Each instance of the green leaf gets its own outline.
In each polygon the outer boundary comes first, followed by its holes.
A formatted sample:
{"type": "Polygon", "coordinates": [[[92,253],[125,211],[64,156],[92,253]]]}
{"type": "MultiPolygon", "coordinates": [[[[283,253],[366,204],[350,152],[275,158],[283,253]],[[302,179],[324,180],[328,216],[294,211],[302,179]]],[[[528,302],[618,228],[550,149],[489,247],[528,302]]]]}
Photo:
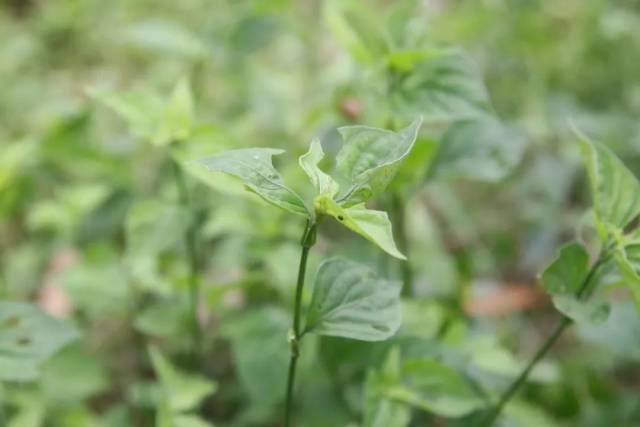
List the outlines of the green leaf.
{"type": "Polygon", "coordinates": [[[485,115],[492,110],[490,99],[477,66],[464,52],[457,50],[442,50],[438,55],[432,50],[428,50],[421,56],[416,51],[401,55],[397,53],[389,58],[391,64],[401,64],[394,74],[390,90],[392,111],[400,117],[410,120],[417,116],[421,116],[428,122],[450,122],[485,115]]]}
{"type": "Polygon", "coordinates": [[[326,195],[332,198],[335,196],[338,191],[338,184],[334,181],[332,177],[322,171],[318,166],[319,162],[325,157],[320,142],[317,140],[313,140],[311,144],[308,152],[299,158],[299,163],[301,167],[309,177],[316,191],[316,195],[326,195]]]}
{"type": "Polygon", "coordinates": [[[573,320],[578,323],[584,323],[601,324],[607,320],[611,311],[611,308],[609,303],[596,296],[592,296],[589,300],[580,300],[570,295],[554,295],[552,299],[554,306],[561,312],[573,320]]]}
{"type": "MultiPolygon", "coordinates": [[[[261,307],[254,309],[244,310],[240,316],[228,318],[223,325],[222,333],[230,340],[234,364],[240,383],[247,392],[252,403],[265,407],[270,407],[282,401],[285,393],[289,354],[289,350],[286,341],[287,334],[290,327],[290,317],[286,311],[273,307],[261,307]]],[[[301,363],[304,359],[306,352],[302,352],[301,363]]]]}
{"type": "Polygon", "coordinates": [[[402,383],[390,387],[384,392],[388,397],[436,414],[448,417],[459,417],[470,413],[484,405],[482,399],[478,397],[461,375],[456,371],[438,361],[429,359],[406,360],[401,367],[402,383]]]}
{"type": "Polygon", "coordinates": [[[324,196],[320,196],[315,199],[315,210],[320,214],[326,214],[332,216],[337,220],[348,228],[372,242],[389,254],[397,258],[405,260],[406,258],[398,249],[393,238],[392,225],[386,212],[366,209],[363,204],[357,205],[345,209],[332,199],[324,196]]]}
{"type": "Polygon", "coordinates": [[[256,193],[266,201],[287,211],[301,215],[308,216],[309,212],[300,197],[290,189],[284,185],[282,177],[273,166],[271,156],[281,154],[284,150],[268,148],[248,148],[232,150],[197,161],[212,170],[226,173],[241,179],[249,190],[256,193]]]}
{"type": "Polygon", "coordinates": [[[561,312],[575,321],[581,323],[586,322],[601,323],[607,319],[610,310],[608,304],[596,295],[592,295],[588,300],[579,299],[579,293],[589,272],[589,255],[581,244],[575,242],[562,247],[557,258],[544,272],[542,278],[545,288],[551,295],[555,307],[561,312]]]}
{"type": "Polygon", "coordinates": [[[315,278],[312,300],[307,315],[305,332],[314,332],[321,335],[336,336],[366,341],[380,341],[390,338],[400,327],[400,297],[401,283],[380,278],[374,271],[361,264],[342,259],[331,259],[322,263],[315,278]]]}
{"type": "Polygon", "coordinates": [[[371,64],[385,55],[388,50],[387,42],[382,36],[378,26],[374,21],[374,17],[361,2],[352,0],[332,0],[324,3],[324,16],[330,29],[338,40],[349,52],[355,58],[364,63],[371,64]]]}
{"type": "Polygon", "coordinates": [[[339,128],[344,144],[337,156],[337,171],[346,178],[349,184],[345,194],[338,199],[343,206],[350,206],[364,202],[371,197],[384,191],[394,177],[400,166],[403,159],[409,154],[416,140],[422,122],[419,118],[402,131],[396,132],[364,126],[349,126],[339,128]]]}
{"type": "Polygon", "coordinates": [[[542,275],[542,279],[546,290],[552,294],[571,294],[575,295],[579,290],[588,273],[589,263],[589,256],[586,250],[581,244],[575,242],[562,247],[559,251],[558,257],[547,268],[542,275]]]}
{"type": "MultiPolygon", "coordinates": [[[[400,361],[400,353],[394,348],[390,353],[382,369],[369,372],[366,391],[367,401],[367,410],[365,418],[365,426],[381,426],[386,424],[372,422],[377,419],[387,419],[392,411],[402,415],[412,406],[439,415],[449,417],[458,417],[468,414],[481,407],[484,403],[471,388],[461,374],[440,362],[429,358],[400,361]]],[[[403,426],[409,423],[397,424],[403,426]]]]}
{"type": "Polygon", "coordinates": [[[627,236],[618,236],[618,244],[614,253],[614,258],[619,270],[622,275],[624,280],[623,284],[631,291],[638,309],[640,312],[640,232],[638,229],[627,236]]]}
{"type": "Polygon", "coordinates": [[[189,138],[194,130],[195,122],[194,102],[188,80],[182,79],[176,85],[170,97],[166,100],[152,93],[141,91],[112,92],[103,90],[90,90],[90,95],[114,111],[126,121],[133,135],[159,146],[167,145],[173,142],[183,141],[189,138]]]}
{"type": "Polygon", "coordinates": [[[590,180],[597,228],[604,242],[608,239],[612,227],[616,229],[624,229],[640,212],[640,185],[636,177],[626,167],[623,163],[609,148],[578,133],[578,139],[590,180]]]}
{"type": "Polygon", "coordinates": [[[398,349],[394,347],[389,353],[381,369],[369,371],[365,385],[365,402],[364,427],[404,427],[408,426],[411,419],[411,409],[407,404],[390,399],[385,393],[387,389],[397,384],[400,380],[400,354],[398,349]]]}
{"type": "Polygon", "coordinates": [[[31,304],[5,301],[0,301],[0,380],[21,381],[26,381],[35,379],[41,364],[63,347],[78,337],[74,329],[58,319],[50,316],[31,304]]]}
{"type": "Polygon", "coordinates": [[[451,125],[443,135],[431,172],[432,176],[439,178],[461,178],[474,179],[492,182],[502,179],[511,172],[521,161],[527,141],[520,135],[503,125],[497,120],[489,116],[483,117],[459,121],[451,125]]]}
{"type": "Polygon", "coordinates": [[[215,392],[217,387],[214,382],[201,376],[183,372],[174,367],[156,348],[150,347],[149,352],[154,369],[159,378],[164,396],[172,413],[178,413],[192,410],[207,396],[215,392]]]}
{"type": "Polygon", "coordinates": [[[155,137],[160,115],[163,108],[163,101],[158,97],[143,91],[136,91],[114,92],[103,90],[89,90],[89,95],[99,101],[112,110],[124,120],[129,127],[129,131],[136,137],[150,141],[155,137]]]}
{"type": "Polygon", "coordinates": [[[153,141],[157,145],[164,145],[173,142],[183,141],[189,138],[193,131],[195,124],[195,120],[194,103],[191,89],[188,80],[182,79],[176,85],[170,98],[165,106],[161,116],[157,131],[153,141]]]}

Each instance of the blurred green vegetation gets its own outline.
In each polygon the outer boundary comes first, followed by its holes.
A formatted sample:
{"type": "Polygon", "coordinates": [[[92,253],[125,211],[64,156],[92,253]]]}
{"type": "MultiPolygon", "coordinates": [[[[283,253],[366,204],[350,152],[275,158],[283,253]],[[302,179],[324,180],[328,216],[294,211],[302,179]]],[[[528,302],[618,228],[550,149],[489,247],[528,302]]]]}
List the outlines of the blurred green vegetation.
{"type": "MultiPolygon", "coordinates": [[[[384,276],[411,282],[414,294],[403,299],[403,324],[397,336],[385,343],[364,343],[335,338],[309,336],[301,360],[296,418],[303,427],[471,426],[486,400],[495,398],[515,377],[559,317],[536,279],[561,244],[577,236],[587,243],[594,241],[587,181],[571,126],[609,145],[633,172],[640,173],[640,4],[632,0],[371,0],[366,2],[330,0],[185,0],[181,1],[2,0],[0,8],[0,300],[32,303],[76,329],[80,337],[40,366],[37,380],[0,382],[0,425],[10,427],[106,427],[279,426],[285,390],[289,330],[302,222],[247,195],[234,181],[206,172],[190,161],[227,149],[258,146],[287,149],[274,162],[289,184],[307,197],[296,159],[316,137],[330,156],[341,146],[336,127],[351,124],[400,129],[419,116],[426,118],[417,145],[388,191],[373,204],[390,212],[398,245],[410,260],[403,265],[333,223],[324,223],[309,265],[312,276],[322,258],[340,254],[375,267],[384,276]],[[189,290],[195,279],[201,287],[196,308],[189,290]],[[197,313],[199,336],[193,337],[192,311],[197,313]],[[394,399],[378,393],[396,384],[394,399]]],[[[499,420],[503,427],[640,427],[640,318],[626,293],[612,293],[610,318],[600,325],[580,324],[566,334],[499,420]]]]}

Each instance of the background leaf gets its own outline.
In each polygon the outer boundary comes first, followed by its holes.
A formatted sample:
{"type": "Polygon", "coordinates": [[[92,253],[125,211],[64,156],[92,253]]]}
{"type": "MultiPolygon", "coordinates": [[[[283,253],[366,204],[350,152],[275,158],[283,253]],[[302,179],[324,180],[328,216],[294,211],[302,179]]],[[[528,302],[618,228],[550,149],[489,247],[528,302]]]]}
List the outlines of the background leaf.
{"type": "Polygon", "coordinates": [[[602,239],[606,240],[609,234],[609,227],[623,229],[640,211],[640,184],[635,176],[609,148],[599,143],[588,139],[582,135],[578,135],[578,139],[590,180],[597,225],[602,239]]]}
{"type": "Polygon", "coordinates": [[[22,381],[35,379],[40,365],[51,356],[67,344],[77,338],[77,333],[68,325],[63,322],[44,313],[36,307],[30,304],[5,301],[0,301],[0,380],[22,381]]]}
{"type": "MultiPolygon", "coordinates": [[[[393,78],[390,89],[392,111],[398,116],[410,120],[419,115],[423,117],[426,122],[449,122],[481,116],[492,110],[489,97],[477,65],[464,53],[458,50],[443,51],[438,55],[431,51],[427,51],[424,55],[412,54],[411,68],[398,70],[393,78]]],[[[398,58],[392,60],[398,63],[398,58]]]]}
{"type": "Polygon", "coordinates": [[[463,178],[480,180],[492,182],[502,179],[513,171],[516,166],[520,163],[526,147],[526,141],[521,135],[506,127],[493,117],[486,116],[456,122],[449,127],[442,137],[431,171],[432,175],[438,178],[463,178]]]}

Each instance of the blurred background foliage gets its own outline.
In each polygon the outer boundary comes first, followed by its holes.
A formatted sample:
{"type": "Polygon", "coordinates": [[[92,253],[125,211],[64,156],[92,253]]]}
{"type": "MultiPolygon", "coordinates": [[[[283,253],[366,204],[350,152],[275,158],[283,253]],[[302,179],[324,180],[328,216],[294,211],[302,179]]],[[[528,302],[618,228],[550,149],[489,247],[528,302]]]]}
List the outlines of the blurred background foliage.
{"type": "MultiPolygon", "coordinates": [[[[0,425],[11,427],[278,426],[285,388],[287,343],[301,223],[247,195],[234,183],[195,167],[187,161],[230,148],[262,146],[288,149],[275,163],[295,190],[304,192],[295,160],[318,137],[329,154],[341,144],[335,127],[356,123],[389,128],[402,128],[417,116],[426,117],[417,147],[378,206],[389,210],[400,247],[411,255],[409,264],[399,265],[362,240],[327,222],[311,260],[311,272],[324,256],[341,254],[379,268],[382,274],[412,282],[413,294],[404,301],[402,330],[385,344],[359,343],[336,338],[315,338],[304,344],[298,418],[303,426],[470,426],[478,409],[512,380],[558,318],[536,278],[561,244],[577,235],[590,241],[587,184],[578,151],[570,135],[571,123],[612,147],[632,171],[640,172],[640,5],[634,0],[431,0],[369,1],[271,0],[98,1],[94,0],[1,0],[0,15],[0,299],[31,302],[78,329],[81,337],[41,366],[37,380],[0,382],[0,425]],[[189,232],[197,251],[198,279],[202,287],[197,310],[201,335],[195,344],[189,332],[189,232]],[[176,186],[174,174],[186,171],[176,186]]],[[[614,295],[611,317],[601,325],[580,325],[563,339],[500,421],[503,426],[640,427],[640,319],[625,295],[614,295]]]]}

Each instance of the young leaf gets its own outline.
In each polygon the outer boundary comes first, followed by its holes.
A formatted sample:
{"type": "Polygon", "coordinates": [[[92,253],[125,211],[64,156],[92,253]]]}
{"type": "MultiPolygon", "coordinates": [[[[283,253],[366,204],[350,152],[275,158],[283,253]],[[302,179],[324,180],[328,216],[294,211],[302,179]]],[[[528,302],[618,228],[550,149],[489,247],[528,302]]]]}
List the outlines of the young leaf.
{"type": "Polygon", "coordinates": [[[588,275],[589,265],[589,257],[583,246],[578,243],[572,243],[560,249],[557,259],[544,271],[542,278],[545,288],[552,296],[552,300],[556,309],[577,322],[601,323],[607,319],[609,312],[609,305],[596,296],[593,296],[587,300],[579,299],[579,293],[588,275]]]}
{"type": "Polygon", "coordinates": [[[404,130],[397,132],[363,126],[350,126],[339,128],[344,144],[337,156],[337,171],[348,180],[349,184],[346,194],[340,197],[340,203],[344,206],[350,206],[364,202],[371,197],[384,191],[395,175],[400,166],[402,160],[410,153],[423,120],[417,119],[404,130]]]}
{"type": "Polygon", "coordinates": [[[331,215],[337,220],[348,228],[372,242],[389,254],[397,258],[405,260],[406,258],[398,249],[393,238],[392,225],[386,212],[366,209],[363,203],[352,207],[344,208],[332,199],[328,197],[320,196],[315,199],[315,209],[317,213],[331,215]]]}
{"type": "Polygon", "coordinates": [[[319,162],[325,157],[320,142],[317,140],[313,140],[311,144],[308,152],[299,158],[299,163],[301,167],[309,177],[318,195],[326,195],[332,198],[335,196],[338,191],[338,184],[334,181],[332,177],[322,171],[318,166],[319,162]]]}
{"type": "Polygon", "coordinates": [[[609,148],[578,133],[578,139],[590,180],[597,228],[603,241],[608,239],[611,227],[623,230],[640,212],[640,184],[635,176],[609,148]]]}
{"type": "Polygon", "coordinates": [[[197,161],[212,170],[222,172],[232,175],[242,180],[249,190],[254,192],[268,202],[290,212],[305,216],[310,215],[302,200],[297,194],[284,185],[282,177],[273,166],[271,156],[281,154],[284,150],[268,148],[248,148],[232,150],[197,161]]]}
{"type": "Polygon", "coordinates": [[[68,343],[77,338],[77,333],[69,326],[63,322],[46,314],[31,304],[5,301],[0,301],[0,380],[26,381],[35,379],[40,365],[68,343]]]}
{"type": "Polygon", "coordinates": [[[317,273],[311,302],[307,315],[305,332],[314,332],[321,335],[336,336],[366,341],[380,341],[390,338],[400,327],[400,302],[399,297],[401,286],[399,282],[384,280],[366,266],[343,259],[330,259],[321,264],[317,273]]]}
{"type": "MultiPolygon", "coordinates": [[[[397,69],[391,89],[391,102],[393,111],[399,116],[409,119],[421,114],[427,122],[450,122],[485,115],[492,110],[489,96],[477,66],[466,54],[458,50],[443,50],[438,56],[431,49],[420,57],[417,52],[410,52],[413,63],[406,60],[400,61],[404,69],[397,69]]],[[[390,58],[391,64],[399,61],[395,56],[390,58]]]]}
{"type": "Polygon", "coordinates": [[[485,116],[477,118],[459,121],[451,125],[444,134],[431,170],[431,175],[440,178],[465,178],[482,180],[491,182],[501,180],[518,165],[524,153],[526,142],[522,136],[501,124],[498,120],[489,116],[485,116]]]}

